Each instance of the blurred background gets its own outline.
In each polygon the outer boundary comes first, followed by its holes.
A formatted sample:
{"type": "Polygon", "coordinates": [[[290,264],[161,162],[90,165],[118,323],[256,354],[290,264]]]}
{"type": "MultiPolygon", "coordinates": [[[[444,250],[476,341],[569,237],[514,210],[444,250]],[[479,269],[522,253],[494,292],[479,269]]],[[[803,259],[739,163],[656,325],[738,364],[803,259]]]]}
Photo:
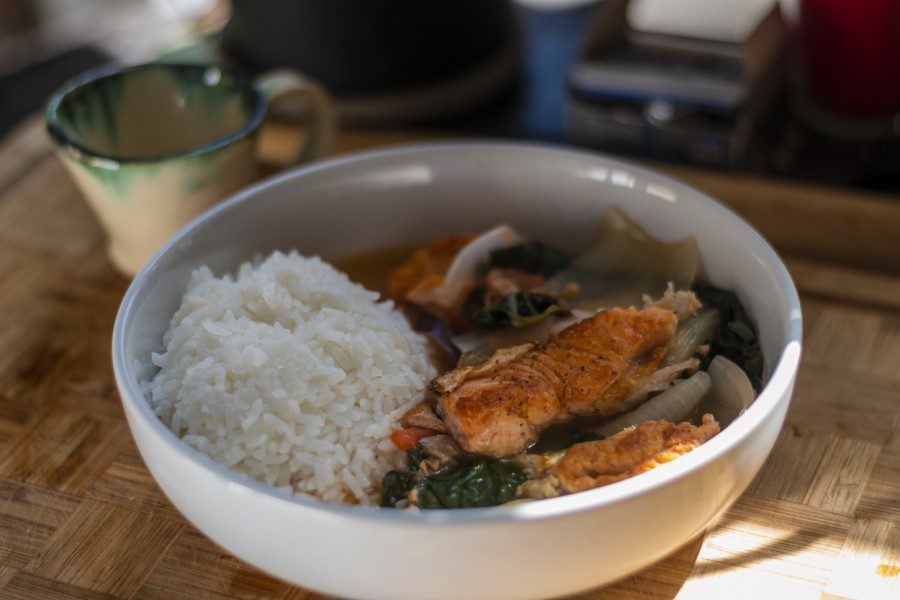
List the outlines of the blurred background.
{"type": "Polygon", "coordinates": [[[343,128],[408,128],[429,132],[563,142],[615,152],[644,160],[693,164],[720,169],[890,191],[900,190],[900,0],[599,0],[328,0],[0,0],[0,135],[40,109],[51,91],[69,78],[95,65],[156,60],[225,64],[252,73],[289,65],[319,80],[335,96],[343,128]]]}

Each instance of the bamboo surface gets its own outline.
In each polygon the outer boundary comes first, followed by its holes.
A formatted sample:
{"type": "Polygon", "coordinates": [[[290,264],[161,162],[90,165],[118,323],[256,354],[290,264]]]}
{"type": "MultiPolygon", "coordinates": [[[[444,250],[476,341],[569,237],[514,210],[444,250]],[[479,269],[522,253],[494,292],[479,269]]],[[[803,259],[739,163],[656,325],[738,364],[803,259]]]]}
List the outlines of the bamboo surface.
{"type": "MultiPolygon", "coordinates": [[[[0,598],[245,598],[312,599],[320,596],[275,580],[223,551],[185,521],[158,489],[131,440],[112,378],[109,347],[113,319],[128,282],[108,265],[101,231],[55,157],[38,121],[30,120],[0,142],[0,598]]],[[[617,584],[585,594],[582,598],[900,598],[900,360],[900,199],[681,168],[668,171],[721,199],[749,219],[783,253],[801,291],[805,321],[804,355],[795,397],[777,445],[757,480],[716,526],[663,561],[617,584]]],[[[406,133],[371,131],[341,134],[337,152],[420,138],[406,133]]]]}

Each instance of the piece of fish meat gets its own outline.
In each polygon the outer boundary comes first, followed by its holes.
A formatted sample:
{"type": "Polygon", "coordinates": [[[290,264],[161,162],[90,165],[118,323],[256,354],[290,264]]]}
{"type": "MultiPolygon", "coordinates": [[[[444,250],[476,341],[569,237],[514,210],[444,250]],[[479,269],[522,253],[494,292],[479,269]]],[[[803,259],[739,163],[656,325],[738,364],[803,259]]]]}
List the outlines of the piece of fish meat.
{"type": "Polygon", "coordinates": [[[720,432],[720,427],[711,414],[705,414],[699,427],[687,422],[676,424],[664,420],[648,421],[627,429],[605,440],[577,444],[568,449],[560,460],[547,469],[545,475],[525,483],[519,490],[523,496],[534,498],[552,497],[564,493],[573,493],[608,485],[649,471],[673,460],[695,449],[720,432]]]}
{"type": "Polygon", "coordinates": [[[611,415],[633,409],[635,387],[659,368],[674,334],[677,318],[672,311],[652,306],[640,311],[632,307],[603,311],[570,326],[541,346],[523,346],[499,360],[494,356],[489,369],[473,369],[463,376],[453,371],[437,379],[433,386],[438,393],[437,408],[449,431],[465,450],[499,457],[519,453],[537,441],[540,431],[550,425],[583,414],[611,415]]]}

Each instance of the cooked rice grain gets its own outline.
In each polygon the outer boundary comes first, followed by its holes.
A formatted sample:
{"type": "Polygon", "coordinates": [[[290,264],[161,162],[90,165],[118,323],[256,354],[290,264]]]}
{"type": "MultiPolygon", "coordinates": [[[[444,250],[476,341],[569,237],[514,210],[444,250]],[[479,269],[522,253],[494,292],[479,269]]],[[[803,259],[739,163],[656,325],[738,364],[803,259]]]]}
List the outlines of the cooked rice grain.
{"type": "Polygon", "coordinates": [[[164,337],[164,352],[151,357],[160,370],[149,384],[150,404],[161,419],[190,445],[228,467],[271,485],[309,494],[328,501],[373,503],[372,493],[386,472],[402,464],[402,455],[388,439],[394,420],[420,400],[426,383],[435,375],[425,338],[413,331],[391,302],[378,302],[379,295],[358,285],[319,258],[276,252],[261,263],[242,265],[235,276],[216,278],[206,266],[195,271],[180,307],[164,337]]]}

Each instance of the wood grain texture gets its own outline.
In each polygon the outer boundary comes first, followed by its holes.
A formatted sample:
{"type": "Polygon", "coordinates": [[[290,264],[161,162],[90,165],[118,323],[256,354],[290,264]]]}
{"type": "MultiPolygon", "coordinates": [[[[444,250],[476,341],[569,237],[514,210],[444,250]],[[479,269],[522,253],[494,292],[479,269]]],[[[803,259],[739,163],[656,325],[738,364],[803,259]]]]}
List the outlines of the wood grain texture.
{"type": "MultiPolygon", "coordinates": [[[[222,551],[185,521],[153,482],[127,432],[109,365],[110,334],[117,306],[128,284],[106,261],[101,232],[52,153],[38,120],[29,121],[0,143],[0,598],[259,598],[313,600],[321,596],[278,581],[222,551]]],[[[796,394],[774,451],[749,489],[714,528],[655,565],[614,585],[579,596],[581,600],[608,598],[900,598],[900,269],[900,201],[879,196],[683,169],[668,170],[723,200],[745,216],[783,252],[801,290],[806,340],[796,394]]],[[[336,149],[340,152],[427,137],[424,133],[361,131],[341,134],[336,149]]],[[[267,142],[271,152],[294,141],[278,131],[267,142]]]]}
{"type": "Polygon", "coordinates": [[[849,598],[859,597],[870,598],[892,598],[900,594],[900,582],[896,576],[882,576],[900,562],[900,549],[897,545],[900,537],[900,532],[894,522],[863,519],[857,519],[852,525],[844,542],[835,567],[832,571],[825,591],[829,596],[849,598]],[[873,571],[881,575],[878,577],[868,577],[873,571]]]}
{"type": "Polygon", "coordinates": [[[156,515],[151,515],[90,499],[83,500],[63,526],[57,529],[53,537],[27,566],[26,570],[46,578],[83,588],[128,598],[137,591],[146,576],[154,570],[156,563],[167,551],[184,525],[180,520],[173,520],[156,515]]]}

